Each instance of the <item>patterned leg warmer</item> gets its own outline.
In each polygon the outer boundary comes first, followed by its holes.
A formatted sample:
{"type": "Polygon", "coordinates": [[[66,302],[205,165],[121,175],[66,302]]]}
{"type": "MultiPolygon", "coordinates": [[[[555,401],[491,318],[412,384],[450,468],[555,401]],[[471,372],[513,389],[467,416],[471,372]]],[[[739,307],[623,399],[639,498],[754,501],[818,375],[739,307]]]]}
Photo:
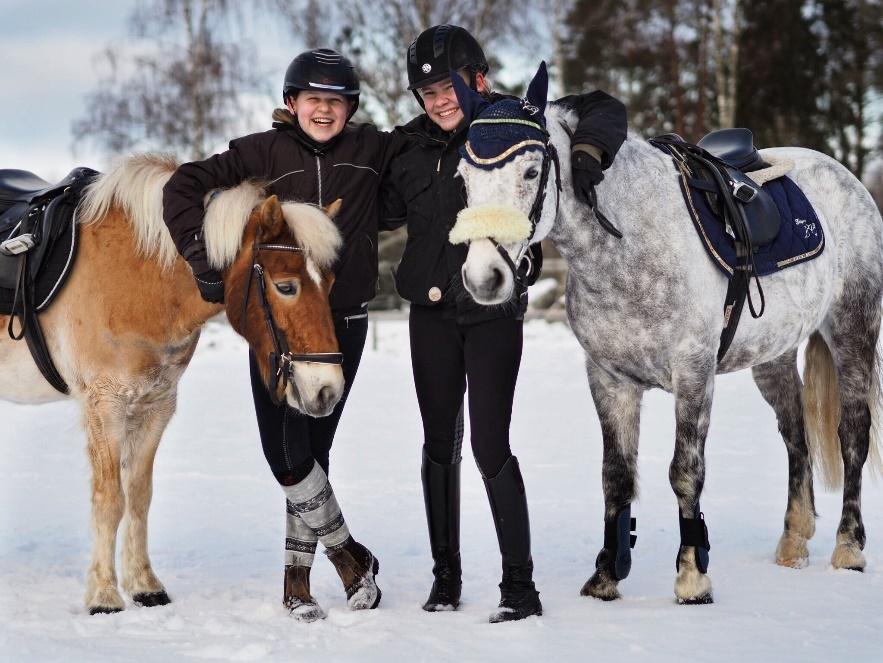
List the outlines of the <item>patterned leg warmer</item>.
{"type": "MultiPolygon", "coordinates": [[[[349,531],[324,470],[316,463],[305,479],[295,485],[282,487],[289,501],[289,509],[299,516],[303,523],[312,530],[314,535],[329,551],[343,547],[350,538],[349,531]]],[[[312,551],[315,552],[315,538],[312,551]]]]}
{"type": "Polygon", "coordinates": [[[286,524],[285,565],[292,566],[311,567],[314,559],[318,539],[316,535],[297,513],[294,505],[290,500],[286,500],[287,512],[286,524]]]}

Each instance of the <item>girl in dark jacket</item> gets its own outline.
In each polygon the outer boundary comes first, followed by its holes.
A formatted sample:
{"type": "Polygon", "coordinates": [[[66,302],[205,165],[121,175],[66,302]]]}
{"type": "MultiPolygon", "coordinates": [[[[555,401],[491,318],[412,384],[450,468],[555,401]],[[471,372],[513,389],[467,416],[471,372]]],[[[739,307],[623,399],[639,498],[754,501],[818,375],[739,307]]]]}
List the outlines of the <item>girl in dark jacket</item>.
{"type": "Polygon", "coordinates": [[[324,206],[341,197],[344,203],[334,220],[343,235],[343,249],[334,270],[336,278],[330,297],[346,383],[345,392],[331,415],[318,419],[304,415],[283,404],[275,404],[263,383],[255,356],[250,356],[252,390],[263,449],[268,463],[287,496],[286,562],[283,600],[295,618],[310,622],[325,615],[310,594],[309,575],[318,541],[322,542],[345,587],[351,609],[375,608],[381,596],[373,578],[379,567],[372,553],[352,538],[327,478],[330,446],[360,361],[368,329],[367,304],[377,289],[377,199],[381,173],[405,139],[399,134],[382,133],[369,124],[347,124],[358,106],[359,81],[349,60],[326,48],[299,54],[286,71],[283,96],[287,109],[275,111],[273,129],[233,140],[228,150],[204,161],[184,164],[175,172],[164,188],[164,218],[179,251],[188,261],[205,300],[222,302],[224,290],[221,275],[209,265],[202,235],[205,196],[210,190],[235,186],[251,178],[268,182],[265,193],[324,206]]]}
{"type": "MultiPolygon", "coordinates": [[[[496,528],[503,566],[500,607],[489,617],[491,622],[510,621],[541,614],[542,608],[533,580],[527,501],[518,462],[509,447],[509,429],[514,392],[522,351],[522,325],[527,303],[526,285],[507,306],[483,307],[471,300],[459,281],[467,247],[449,243],[448,234],[465,202],[462,180],[455,177],[459,160],[458,148],[464,144],[467,129],[451,83],[450,71],[457,71],[472,88],[495,101],[500,97],[489,92],[485,76],[489,67],[480,45],[465,29],[443,24],[424,31],[410,46],[406,55],[410,87],[425,112],[400,129],[413,144],[393,161],[383,187],[384,215],[386,225],[407,224],[408,239],[396,276],[398,292],[411,302],[409,326],[413,372],[424,431],[422,477],[435,580],[423,609],[430,611],[457,609],[461,591],[459,536],[460,461],[464,419],[463,400],[467,383],[472,450],[485,483],[496,528]]],[[[610,165],[627,132],[624,105],[602,92],[559,99],[574,108],[581,119],[572,141],[574,190],[584,198],[603,177],[602,170],[610,165]]],[[[528,280],[537,278],[541,257],[536,246],[523,269],[531,269],[528,280]]]]}

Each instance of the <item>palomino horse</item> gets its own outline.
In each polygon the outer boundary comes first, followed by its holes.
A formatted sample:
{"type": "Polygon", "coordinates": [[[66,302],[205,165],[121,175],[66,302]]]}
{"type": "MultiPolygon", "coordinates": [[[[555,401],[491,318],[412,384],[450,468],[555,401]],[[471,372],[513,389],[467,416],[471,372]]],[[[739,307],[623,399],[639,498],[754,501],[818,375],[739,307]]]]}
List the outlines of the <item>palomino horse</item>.
{"type": "MultiPolygon", "coordinates": [[[[78,210],[79,250],[76,266],[62,292],[40,319],[56,366],[83,410],[92,472],[92,520],[94,539],[85,600],[90,613],[122,611],[124,604],[118,589],[114,562],[118,527],[124,515],[127,523],[122,544],[122,587],[139,605],[165,605],[170,599],[151,566],[147,550],[147,517],[152,491],[152,469],[160,438],[175,409],[177,384],[194,352],[202,325],[224,307],[202,301],[189,268],[178,255],[161,217],[162,188],[176,167],[171,159],[149,155],[132,157],[91,184],[78,210]]],[[[206,209],[205,238],[210,262],[224,272],[226,311],[232,327],[249,342],[263,368],[265,380],[275,397],[314,417],[328,414],[342,395],[344,385],[328,298],[333,279],[330,270],[341,241],[337,228],[321,210],[303,204],[279,203],[274,196],[264,200],[259,185],[245,184],[216,195],[206,209]]],[[[0,397],[20,403],[48,402],[63,397],[40,375],[24,343],[15,343],[5,336],[0,341],[0,397]]]]}
{"type": "MultiPolygon", "coordinates": [[[[883,221],[869,193],[845,167],[825,155],[802,148],[778,148],[760,152],[765,158],[787,157],[797,164],[789,175],[807,195],[823,227],[827,247],[818,257],[763,278],[767,312],[760,319],[743,318],[728,353],[717,363],[728,281],[707,256],[687,211],[671,156],[630,134],[597,190],[597,199],[622,237],[589,207],[575,200],[570,179],[570,139],[577,118],[559,106],[546,107],[545,70],[542,66],[521,107],[544,121],[549,139],[534,141],[527,150],[517,135],[519,120],[508,125],[510,146],[521,145],[488,169],[460,161],[469,203],[451,234],[452,241],[471,241],[462,273],[464,285],[479,303],[499,304],[513,293],[512,265],[524,244],[550,237],[569,265],[565,296],[569,322],[583,348],[591,393],[600,419],[603,441],[603,488],[605,500],[605,544],[581,593],[603,599],[618,598],[617,583],[629,573],[630,504],[635,497],[640,403],[644,390],[659,387],[674,394],[676,407],[675,448],[669,474],[679,507],[681,537],[675,593],[681,603],[711,603],[713,589],[706,573],[709,547],[699,501],[705,478],[704,451],[716,374],[751,368],[760,392],[775,411],[789,458],[788,500],[783,532],[775,554],[779,565],[804,567],[815,527],[811,447],[827,469],[844,477],[842,516],[831,561],[835,568],[863,569],[865,536],[860,501],[863,464],[877,445],[872,438],[872,416],[878,412],[879,383],[877,346],[883,291],[883,221]],[[807,339],[805,385],[797,370],[797,346],[807,339]],[[550,144],[560,156],[560,195],[550,163],[550,144]],[[533,202],[540,200],[541,213],[529,215],[533,202]]],[[[474,130],[501,121],[499,112],[454,79],[461,105],[474,130]]]]}

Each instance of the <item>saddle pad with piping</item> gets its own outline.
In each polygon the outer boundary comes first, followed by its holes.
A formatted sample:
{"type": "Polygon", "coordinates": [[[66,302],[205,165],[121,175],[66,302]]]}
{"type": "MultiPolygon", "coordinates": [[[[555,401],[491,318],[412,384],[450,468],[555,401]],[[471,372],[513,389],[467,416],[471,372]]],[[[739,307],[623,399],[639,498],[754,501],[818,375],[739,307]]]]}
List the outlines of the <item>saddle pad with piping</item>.
{"type": "MultiPolygon", "coordinates": [[[[45,212],[57,215],[51,226],[53,230],[50,236],[41,238],[43,243],[48,242],[37,272],[28,274],[29,285],[33,290],[33,299],[35,310],[42,311],[49,305],[61,289],[73,265],[76,254],[78,225],[75,221],[74,214],[79,197],[74,195],[65,195],[60,199],[56,199],[45,212]]],[[[15,290],[0,287],[0,314],[8,315],[12,312],[15,290]]],[[[11,232],[0,234],[0,241],[4,241],[11,232]]],[[[15,259],[3,256],[4,260],[15,259]]]]}
{"type": "MultiPolygon", "coordinates": [[[[785,176],[763,184],[763,190],[770,194],[779,212],[782,221],[779,233],[769,245],[759,248],[755,252],[755,259],[758,276],[764,276],[812,259],[821,254],[824,248],[823,230],[816,214],[807,198],[793,180],[785,176]]],[[[680,174],[679,181],[688,211],[705,248],[715,265],[729,277],[739,263],[733,236],[728,232],[723,218],[712,209],[704,191],[690,186],[688,173],[682,164],[678,164],[680,174]]]]}

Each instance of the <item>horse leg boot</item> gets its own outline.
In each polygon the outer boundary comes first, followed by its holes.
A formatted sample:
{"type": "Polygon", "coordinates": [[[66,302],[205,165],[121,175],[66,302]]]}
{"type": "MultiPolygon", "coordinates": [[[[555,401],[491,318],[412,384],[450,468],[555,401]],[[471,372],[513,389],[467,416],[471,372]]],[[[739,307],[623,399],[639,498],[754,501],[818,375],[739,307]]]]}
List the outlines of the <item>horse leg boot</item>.
{"type": "Polygon", "coordinates": [[[806,435],[803,399],[803,386],[797,367],[797,350],[794,349],[773,360],[753,367],[752,372],[755,381],[763,397],[775,411],[779,430],[786,446],[789,470],[787,507],[784,522],[784,530],[776,549],[776,564],[796,569],[807,566],[809,557],[808,540],[815,534],[815,517],[812,469],[806,435]]]}
{"type": "Polygon", "coordinates": [[[460,519],[460,461],[449,464],[434,463],[424,447],[421,474],[433,562],[434,581],[428,598],[422,608],[430,612],[456,610],[459,605],[462,585],[459,531],[460,519]]]}
{"type": "Polygon", "coordinates": [[[379,604],[381,593],[375,582],[375,576],[379,570],[379,563],[370,551],[352,538],[324,470],[315,462],[312,469],[303,480],[296,484],[282,487],[294,510],[311,529],[326,548],[325,553],[334,566],[343,583],[346,592],[348,605],[352,610],[373,609],[379,604]]]}
{"type": "Polygon", "coordinates": [[[704,447],[709,425],[714,383],[714,357],[710,357],[707,370],[690,372],[676,376],[675,385],[676,435],[674,456],[670,466],[669,479],[678,501],[681,540],[676,560],[677,576],[675,583],[675,593],[679,604],[707,604],[713,602],[711,581],[707,575],[709,546],[706,526],[699,509],[699,501],[704,484],[705,470],[704,447]]]}
{"type": "Polygon", "coordinates": [[[595,561],[595,571],[582,587],[580,594],[608,601],[620,598],[617,584],[629,574],[631,566],[631,550],[637,538],[631,533],[635,528],[635,521],[631,516],[631,503],[636,496],[637,458],[640,402],[643,392],[641,388],[630,383],[614,381],[606,372],[594,370],[594,364],[586,362],[590,385],[601,425],[603,444],[603,465],[602,472],[605,503],[604,544],[595,561]]]}
{"type": "Polygon", "coordinates": [[[498,608],[488,619],[492,623],[519,620],[529,616],[542,614],[542,606],[532,578],[533,566],[530,549],[530,532],[528,511],[524,484],[516,457],[511,455],[498,474],[492,478],[484,478],[496,529],[502,560],[503,577],[500,584],[501,598],[498,608]]]}
{"type": "Polygon", "coordinates": [[[310,622],[325,618],[325,613],[312,596],[310,590],[310,574],[318,539],[316,535],[297,513],[290,501],[287,500],[286,539],[286,552],[283,603],[293,618],[299,621],[310,622]]]}

